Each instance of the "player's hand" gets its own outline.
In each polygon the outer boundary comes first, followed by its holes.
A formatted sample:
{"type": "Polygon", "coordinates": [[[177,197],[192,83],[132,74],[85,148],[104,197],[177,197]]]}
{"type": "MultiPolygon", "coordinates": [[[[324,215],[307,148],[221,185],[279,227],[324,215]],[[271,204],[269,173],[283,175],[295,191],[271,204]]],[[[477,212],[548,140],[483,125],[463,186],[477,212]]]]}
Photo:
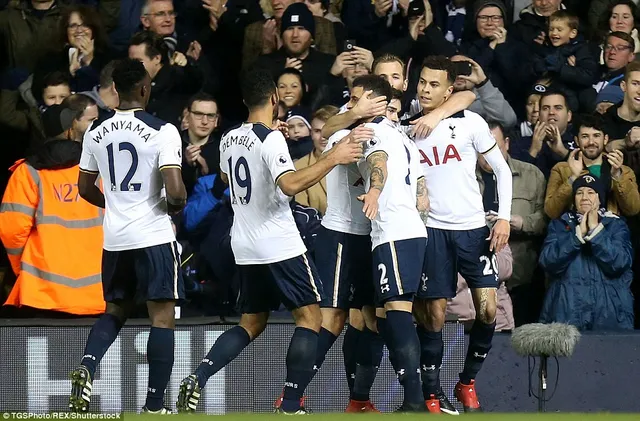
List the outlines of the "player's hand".
{"type": "Polygon", "coordinates": [[[378,210],[378,199],[381,192],[376,188],[371,188],[366,194],[360,195],[357,199],[364,203],[363,208],[363,212],[368,219],[372,220],[376,218],[378,210]]]}
{"type": "Polygon", "coordinates": [[[418,139],[423,139],[429,136],[435,127],[442,121],[444,116],[437,110],[435,110],[419,118],[410,122],[410,125],[413,125],[411,135],[418,139]]]}
{"type": "Polygon", "coordinates": [[[578,149],[574,149],[569,155],[567,162],[573,176],[576,178],[580,176],[584,169],[584,165],[582,157],[582,152],[578,149]]]}
{"type": "Polygon", "coordinates": [[[369,90],[363,93],[363,94],[351,111],[358,120],[365,118],[374,117],[382,115],[385,115],[388,101],[385,96],[380,96],[373,98],[369,98],[373,91],[369,90]]]}
{"type": "Polygon", "coordinates": [[[498,220],[498,216],[497,212],[493,211],[490,211],[485,213],[485,219],[488,224],[492,224],[496,222],[498,220]]]}
{"type": "Polygon", "coordinates": [[[622,175],[622,171],[621,167],[622,167],[624,161],[624,157],[623,153],[619,150],[614,150],[605,154],[605,155],[611,167],[611,174],[612,178],[617,179],[622,175]]]}
{"type": "Polygon", "coordinates": [[[327,155],[327,158],[331,158],[335,165],[345,164],[344,165],[356,162],[362,158],[363,154],[363,150],[362,141],[352,140],[351,135],[344,138],[335,145],[327,155]]]}
{"type": "Polygon", "coordinates": [[[374,137],[374,132],[372,128],[366,127],[362,124],[351,130],[351,132],[345,137],[351,142],[358,143],[362,143],[368,141],[374,137]]]}
{"type": "Polygon", "coordinates": [[[509,221],[502,219],[498,219],[495,223],[491,230],[488,240],[490,240],[490,251],[497,253],[501,251],[508,242],[510,234],[510,225],[509,221]]]}
{"type": "Polygon", "coordinates": [[[190,145],[186,147],[185,152],[185,159],[187,163],[191,166],[196,166],[196,162],[199,157],[200,157],[201,151],[201,147],[196,145],[190,145]]]}

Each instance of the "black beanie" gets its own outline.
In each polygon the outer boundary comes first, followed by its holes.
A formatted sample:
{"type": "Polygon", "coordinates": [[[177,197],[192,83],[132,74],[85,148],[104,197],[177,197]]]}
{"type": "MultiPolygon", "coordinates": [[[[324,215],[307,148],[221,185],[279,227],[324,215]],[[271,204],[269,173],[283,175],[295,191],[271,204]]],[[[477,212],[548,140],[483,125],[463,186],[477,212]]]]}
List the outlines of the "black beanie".
{"type": "Polygon", "coordinates": [[[73,121],[75,117],[74,113],[71,109],[63,107],[62,105],[54,104],[56,105],[49,106],[42,115],[42,122],[44,131],[47,138],[54,138],[60,135],[72,127],[73,121]]]}
{"type": "Polygon", "coordinates": [[[292,3],[285,11],[282,17],[281,24],[281,34],[287,29],[294,26],[299,26],[304,28],[311,33],[311,37],[315,37],[315,21],[311,12],[308,8],[305,3],[292,3]]]}
{"type": "Polygon", "coordinates": [[[574,202],[575,204],[575,196],[578,189],[582,187],[588,187],[594,190],[598,194],[600,202],[600,208],[607,208],[606,197],[606,189],[604,185],[600,179],[590,174],[586,174],[579,177],[573,182],[572,186],[573,192],[574,202]]]}
{"type": "Polygon", "coordinates": [[[505,24],[507,23],[507,12],[505,4],[500,0],[479,0],[475,6],[475,10],[474,17],[476,19],[481,10],[486,7],[493,6],[498,8],[501,10],[502,14],[505,24]]]}

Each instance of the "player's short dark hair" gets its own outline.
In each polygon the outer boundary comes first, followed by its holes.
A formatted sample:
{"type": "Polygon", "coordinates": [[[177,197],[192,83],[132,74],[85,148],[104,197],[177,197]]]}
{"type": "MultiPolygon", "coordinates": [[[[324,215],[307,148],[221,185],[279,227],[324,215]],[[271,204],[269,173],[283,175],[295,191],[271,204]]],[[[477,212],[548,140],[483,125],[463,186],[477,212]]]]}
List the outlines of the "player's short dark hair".
{"type": "Polygon", "coordinates": [[[249,109],[267,104],[267,102],[276,91],[276,85],[270,72],[264,69],[252,69],[244,74],[241,83],[241,91],[244,102],[249,109]]]}
{"type": "Polygon", "coordinates": [[[406,78],[406,65],[404,61],[396,55],[388,54],[384,54],[375,59],[372,65],[372,72],[374,72],[376,68],[379,64],[388,63],[397,63],[401,65],[402,69],[402,74],[403,78],[406,78]]]}
{"type": "Polygon", "coordinates": [[[99,86],[103,88],[110,87],[113,83],[113,71],[118,60],[112,60],[104,66],[100,73],[99,80],[99,86]]]}
{"type": "Polygon", "coordinates": [[[402,101],[403,96],[403,92],[397,89],[393,88],[392,89],[392,95],[391,99],[394,100],[396,99],[402,101]]]}
{"type": "Polygon", "coordinates": [[[455,67],[452,61],[448,58],[444,56],[429,56],[424,60],[422,68],[427,68],[433,70],[445,71],[447,74],[447,80],[452,84],[454,83],[457,77],[457,72],[455,71],[455,67]]]}
{"type": "Polygon", "coordinates": [[[558,10],[552,14],[549,18],[549,22],[562,20],[566,21],[570,29],[575,30],[579,30],[579,17],[574,14],[566,10],[558,10]]]}
{"type": "Polygon", "coordinates": [[[150,31],[144,30],[133,35],[129,43],[130,46],[145,45],[145,53],[147,57],[151,59],[159,55],[161,56],[162,63],[166,63],[168,60],[168,48],[162,37],[150,31]]]}
{"type": "Polygon", "coordinates": [[[61,104],[63,107],[69,109],[73,111],[74,119],[76,120],[80,119],[83,115],[87,107],[94,105],[97,105],[95,101],[86,95],[82,94],[73,94],[63,100],[61,104]]]}
{"type": "Polygon", "coordinates": [[[352,87],[362,87],[366,91],[372,91],[372,97],[384,96],[388,103],[392,98],[392,87],[385,78],[378,75],[368,74],[369,75],[358,76],[353,82],[352,87]]]}
{"type": "Polygon", "coordinates": [[[582,114],[577,117],[574,124],[575,130],[574,130],[576,135],[578,134],[581,128],[591,128],[604,133],[607,133],[604,119],[598,112],[593,114],[582,114]]]}
{"type": "Polygon", "coordinates": [[[142,63],[138,60],[126,58],[121,60],[115,65],[112,76],[114,81],[116,90],[121,97],[129,97],[139,85],[147,76],[147,72],[142,63]]]}
{"type": "Polygon", "coordinates": [[[194,102],[215,102],[217,107],[217,102],[213,96],[205,92],[200,91],[191,97],[189,99],[187,103],[187,109],[190,110],[194,102]]]}

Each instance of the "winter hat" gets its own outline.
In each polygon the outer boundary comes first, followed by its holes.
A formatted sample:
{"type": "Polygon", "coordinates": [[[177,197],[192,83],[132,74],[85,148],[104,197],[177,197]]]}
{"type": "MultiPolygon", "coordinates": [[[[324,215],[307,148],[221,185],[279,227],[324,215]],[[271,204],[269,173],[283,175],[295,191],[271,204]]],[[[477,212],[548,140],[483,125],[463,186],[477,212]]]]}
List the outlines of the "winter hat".
{"type": "Polygon", "coordinates": [[[614,85],[607,86],[599,92],[596,98],[596,104],[604,102],[615,104],[622,102],[624,98],[624,94],[620,86],[614,85]]]}
{"type": "Polygon", "coordinates": [[[411,0],[409,4],[408,13],[408,18],[410,18],[420,16],[425,13],[425,9],[423,0],[411,0]]]}
{"type": "Polygon", "coordinates": [[[42,115],[42,121],[45,134],[48,139],[54,138],[60,135],[72,127],[73,121],[75,117],[75,113],[71,109],[63,107],[62,105],[55,104],[48,107],[42,115]]]}
{"type": "Polygon", "coordinates": [[[505,23],[507,19],[507,12],[505,4],[500,0],[481,0],[477,2],[475,9],[474,18],[475,20],[483,8],[491,6],[496,7],[500,9],[505,23]]]}
{"type": "Polygon", "coordinates": [[[600,179],[590,174],[586,174],[579,177],[574,181],[572,186],[573,190],[573,197],[575,203],[575,196],[578,189],[582,187],[587,187],[591,188],[596,191],[599,197],[600,203],[600,208],[606,207],[606,190],[604,185],[600,179]]]}
{"type": "Polygon", "coordinates": [[[292,3],[285,11],[282,17],[281,24],[281,34],[287,29],[294,26],[299,26],[304,28],[311,33],[312,37],[315,37],[315,21],[311,12],[308,8],[305,3],[292,3]]]}
{"type": "Polygon", "coordinates": [[[311,128],[310,121],[310,114],[306,108],[301,106],[295,106],[290,109],[287,113],[286,118],[286,123],[289,123],[293,119],[300,119],[304,122],[307,127],[311,128]]]}
{"type": "Polygon", "coordinates": [[[529,93],[529,95],[541,95],[545,93],[547,91],[548,87],[542,84],[535,84],[531,89],[531,90],[529,93]]]}

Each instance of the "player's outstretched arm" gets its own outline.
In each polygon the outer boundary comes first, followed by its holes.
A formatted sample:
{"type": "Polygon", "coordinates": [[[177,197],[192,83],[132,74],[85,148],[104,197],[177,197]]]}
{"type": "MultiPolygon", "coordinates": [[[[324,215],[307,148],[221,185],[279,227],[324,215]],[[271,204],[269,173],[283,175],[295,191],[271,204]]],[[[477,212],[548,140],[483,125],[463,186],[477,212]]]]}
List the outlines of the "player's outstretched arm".
{"type": "Polygon", "coordinates": [[[428,137],[432,130],[444,119],[451,117],[451,116],[468,108],[476,99],[476,95],[471,91],[463,91],[452,94],[450,98],[437,108],[428,114],[410,122],[413,127],[412,134],[416,136],[416,138],[423,138],[428,137]]]}
{"type": "Polygon", "coordinates": [[[417,181],[416,206],[421,218],[426,227],[427,222],[428,214],[430,208],[430,204],[426,184],[425,176],[421,176],[417,181]]]}
{"type": "Polygon", "coordinates": [[[370,187],[367,193],[358,197],[358,200],[364,202],[363,211],[368,219],[373,220],[377,216],[378,206],[378,199],[385,185],[387,177],[387,164],[388,156],[386,152],[382,151],[376,151],[367,157],[367,162],[370,169],[370,187]]]}
{"type": "Polygon", "coordinates": [[[327,139],[340,130],[345,129],[362,119],[382,115],[386,112],[387,100],[383,95],[375,98],[368,98],[372,91],[365,91],[361,97],[353,108],[341,114],[335,115],[328,120],[322,130],[323,137],[327,139]]]}
{"type": "Polygon", "coordinates": [[[279,177],[276,181],[283,193],[292,197],[316,184],[332,170],[336,166],[342,164],[350,164],[358,161],[363,155],[363,151],[362,142],[373,138],[373,130],[362,126],[358,126],[333,147],[330,151],[322,155],[320,159],[314,164],[301,170],[288,172],[279,177]]]}
{"type": "Polygon", "coordinates": [[[169,213],[172,214],[179,212],[183,209],[186,204],[187,196],[186,188],[183,182],[180,167],[169,167],[161,168],[161,172],[166,190],[168,207],[169,213]]]}
{"type": "Polygon", "coordinates": [[[99,173],[81,171],[80,169],[78,181],[78,188],[79,194],[82,198],[96,207],[105,208],[105,198],[103,193],[96,185],[96,181],[99,173]]]}

